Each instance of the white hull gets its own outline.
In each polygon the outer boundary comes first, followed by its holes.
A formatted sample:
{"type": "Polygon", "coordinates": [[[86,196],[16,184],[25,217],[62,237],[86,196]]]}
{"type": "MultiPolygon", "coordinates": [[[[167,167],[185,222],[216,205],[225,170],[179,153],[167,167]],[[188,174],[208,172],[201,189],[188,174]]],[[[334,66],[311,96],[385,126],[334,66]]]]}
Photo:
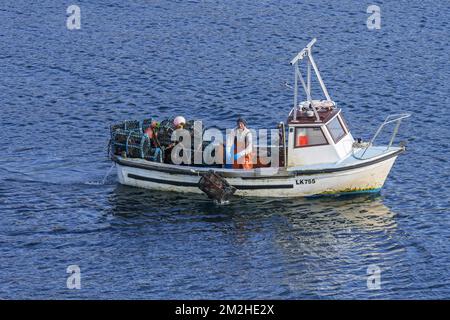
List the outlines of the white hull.
{"type": "MultiPolygon", "coordinates": [[[[261,170],[250,175],[244,169],[241,176],[237,176],[237,170],[223,169],[214,169],[223,175],[229,183],[237,188],[235,195],[253,197],[301,197],[328,194],[375,192],[379,191],[383,185],[396,159],[399,152],[391,152],[391,154],[372,161],[363,162],[356,166],[327,168],[321,170],[295,171],[284,170],[271,175],[264,175],[261,170]]],[[[201,177],[194,173],[188,169],[180,167],[174,172],[174,165],[158,164],[147,167],[140,162],[138,166],[129,166],[130,160],[126,161],[117,161],[118,179],[121,184],[143,188],[167,191],[198,193],[203,193],[196,185],[201,177]]]]}

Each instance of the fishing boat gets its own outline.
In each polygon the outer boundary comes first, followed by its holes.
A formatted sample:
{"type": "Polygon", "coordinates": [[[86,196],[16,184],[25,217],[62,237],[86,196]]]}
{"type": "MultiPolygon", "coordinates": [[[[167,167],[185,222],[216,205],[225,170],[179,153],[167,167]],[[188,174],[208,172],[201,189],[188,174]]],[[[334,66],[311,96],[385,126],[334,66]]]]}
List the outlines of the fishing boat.
{"type": "MultiPolygon", "coordinates": [[[[127,152],[133,147],[132,138],[133,134],[127,133],[126,139],[122,139],[122,146],[127,150],[120,152],[111,152],[111,159],[116,163],[118,180],[121,184],[143,188],[170,191],[200,193],[199,182],[203,175],[212,171],[219,175],[235,188],[237,196],[262,197],[302,197],[339,194],[379,192],[398,156],[406,150],[404,145],[393,145],[402,120],[411,114],[396,114],[387,116],[369,141],[364,142],[359,139],[355,141],[343,116],[343,112],[330,97],[312,54],[312,49],[317,39],[314,39],[290,61],[295,74],[294,93],[294,102],[286,120],[277,124],[280,134],[280,141],[278,145],[271,145],[270,148],[277,148],[279,159],[277,166],[256,165],[249,169],[230,168],[224,165],[220,166],[173,164],[142,155],[129,156],[127,152]],[[388,143],[376,146],[375,141],[388,124],[392,124],[393,130],[388,143]],[[311,79],[313,75],[317,78],[323,97],[318,100],[311,97],[311,79]],[[299,101],[299,90],[300,84],[306,96],[305,101],[299,101]],[[306,67],[306,79],[304,79],[301,69],[306,67]]],[[[140,151],[146,141],[135,143],[140,151]]],[[[142,133],[145,123],[135,126],[142,133]]]]}

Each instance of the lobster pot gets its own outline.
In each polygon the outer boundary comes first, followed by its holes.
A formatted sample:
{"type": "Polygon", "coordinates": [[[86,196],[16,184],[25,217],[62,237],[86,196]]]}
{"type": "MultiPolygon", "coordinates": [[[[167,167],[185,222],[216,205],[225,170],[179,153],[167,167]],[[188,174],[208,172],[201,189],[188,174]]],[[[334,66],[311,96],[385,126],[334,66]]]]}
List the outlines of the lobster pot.
{"type": "Polygon", "coordinates": [[[141,122],[137,120],[126,120],[128,121],[124,121],[124,130],[137,131],[142,131],[141,128],[141,122]]]}
{"type": "Polygon", "coordinates": [[[121,155],[124,151],[128,157],[142,158],[142,142],[145,137],[141,132],[132,130],[126,130],[116,129],[112,134],[111,144],[112,146],[112,153],[117,155],[121,155]]]}
{"type": "Polygon", "coordinates": [[[112,149],[111,152],[116,155],[120,155],[122,152],[126,152],[127,148],[127,140],[130,133],[131,132],[122,129],[118,129],[116,128],[115,130],[111,132],[111,145],[112,149]]]}
{"type": "Polygon", "coordinates": [[[126,152],[128,157],[135,158],[142,158],[143,154],[142,153],[142,143],[144,138],[145,140],[143,133],[139,132],[130,131],[129,135],[127,139],[127,143],[126,148],[127,146],[126,152]]]}
{"type": "Polygon", "coordinates": [[[151,119],[147,119],[142,121],[134,120],[127,120],[120,123],[116,124],[110,126],[110,130],[111,138],[113,138],[114,133],[118,131],[128,131],[143,132],[143,127],[149,120],[151,124],[151,119]]]}
{"type": "Polygon", "coordinates": [[[222,203],[228,200],[236,192],[236,188],[230,185],[223,177],[216,173],[212,171],[208,171],[207,173],[203,174],[201,178],[198,183],[199,189],[203,191],[208,197],[222,203]]]}
{"type": "Polygon", "coordinates": [[[110,126],[110,134],[112,141],[114,138],[115,133],[120,131],[124,131],[124,124],[122,123],[118,123],[120,124],[115,124],[110,126]]]}
{"type": "Polygon", "coordinates": [[[173,119],[168,119],[161,121],[158,132],[158,139],[161,145],[162,146],[166,147],[172,143],[171,138],[172,134],[175,129],[175,127],[173,124],[173,119]]]}

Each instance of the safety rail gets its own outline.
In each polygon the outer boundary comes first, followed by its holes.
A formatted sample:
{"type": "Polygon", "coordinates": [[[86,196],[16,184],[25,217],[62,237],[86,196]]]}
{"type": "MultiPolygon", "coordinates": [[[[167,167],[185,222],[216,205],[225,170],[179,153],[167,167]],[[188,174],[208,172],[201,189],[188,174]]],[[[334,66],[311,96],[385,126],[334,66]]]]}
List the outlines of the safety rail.
{"type": "Polygon", "coordinates": [[[397,123],[394,128],[391,138],[386,150],[389,150],[393,143],[396,136],[398,132],[399,127],[401,123],[401,120],[407,118],[411,116],[411,114],[407,113],[403,113],[401,114],[396,114],[388,115],[384,121],[378,128],[376,132],[370,141],[365,148],[361,156],[361,158],[362,158],[370,146],[372,146],[375,140],[379,135],[382,131],[384,127],[388,124],[395,122],[397,122],[397,123]]]}

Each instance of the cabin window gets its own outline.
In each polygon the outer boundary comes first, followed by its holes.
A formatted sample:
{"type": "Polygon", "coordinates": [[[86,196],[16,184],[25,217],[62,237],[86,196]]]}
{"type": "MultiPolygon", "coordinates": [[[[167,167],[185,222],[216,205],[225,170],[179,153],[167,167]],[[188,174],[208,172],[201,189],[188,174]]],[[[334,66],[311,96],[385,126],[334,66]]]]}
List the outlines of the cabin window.
{"type": "Polygon", "coordinates": [[[335,143],[336,143],[342,139],[346,134],[341,122],[338,117],[339,116],[337,116],[328,123],[327,127],[335,143]]]}
{"type": "Polygon", "coordinates": [[[323,145],[328,144],[328,143],[322,130],[320,127],[296,127],[295,134],[295,145],[294,143],[295,148],[304,147],[323,145]]]}
{"type": "Polygon", "coordinates": [[[341,114],[339,116],[342,124],[344,128],[347,133],[349,132],[349,128],[348,124],[346,120],[343,116],[341,112],[341,114]]]}

